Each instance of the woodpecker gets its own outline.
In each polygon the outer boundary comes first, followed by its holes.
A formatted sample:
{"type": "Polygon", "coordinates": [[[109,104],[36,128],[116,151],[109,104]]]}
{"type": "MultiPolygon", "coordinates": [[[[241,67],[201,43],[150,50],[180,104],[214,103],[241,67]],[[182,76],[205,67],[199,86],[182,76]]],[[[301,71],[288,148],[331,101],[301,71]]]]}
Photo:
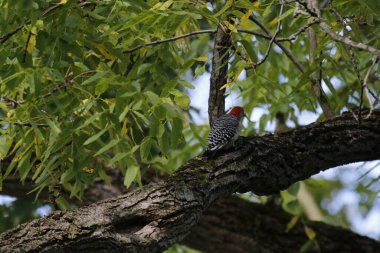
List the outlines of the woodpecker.
{"type": "Polygon", "coordinates": [[[226,114],[216,119],[211,128],[208,138],[208,149],[205,154],[209,157],[213,157],[218,150],[231,148],[234,144],[234,141],[239,137],[239,133],[242,119],[244,115],[244,111],[242,107],[238,106],[235,106],[226,114]]]}

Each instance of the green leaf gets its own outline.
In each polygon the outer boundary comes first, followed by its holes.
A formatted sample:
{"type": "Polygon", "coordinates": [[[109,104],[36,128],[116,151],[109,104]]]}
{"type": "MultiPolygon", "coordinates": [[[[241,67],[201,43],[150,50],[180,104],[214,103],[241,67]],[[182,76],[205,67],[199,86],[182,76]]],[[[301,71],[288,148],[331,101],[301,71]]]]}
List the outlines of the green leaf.
{"type": "Polygon", "coordinates": [[[174,95],[174,100],[177,105],[181,108],[185,110],[187,110],[189,108],[190,102],[190,98],[188,96],[177,90],[174,89],[169,91],[170,94],[174,95]]]}
{"type": "Polygon", "coordinates": [[[9,136],[5,135],[0,135],[0,160],[4,159],[8,153],[9,150],[12,144],[12,140],[9,136]]]}
{"type": "Polygon", "coordinates": [[[148,136],[144,138],[140,145],[140,154],[141,158],[143,161],[147,161],[150,153],[153,142],[154,142],[152,138],[148,136]]]}
{"type": "Polygon", "coordinates": [[[101,136],[109,129],[107,128],[106,128],[102,130],[96,134],[87,139],[83,144],[84,146],[89,144],[95,141],[101,136]]]}
{"type": "Polygon", "coordinates": [[[123,152],[121,153],[117,153],[108,163],[108,165],[112,165],[117,162],[124,158],[125,157],[131,153],[128,152],[123,152]]]}
{"type": "Polygon", "coordinates": [[[95,88],[95,94],[99,96],[100,95],[104,93],[109,87],[109,80],[101,79],[103,80],[99,81],[95,88]]]}
{"type": "Polygon", "coordinates": [[[287,189],[288,193],[294,196],[297,196],[298,193],[300,188],[300,182],[296,182],[287,189]]]}
{"type": "Polygon", "coordinates": [[[62,196],[60,196],[56,198],[55,201],[58,206],[60,210],[71,210],[72,208],[71,204],[69,204],[69,202],[62,196]]]}
{"type": "Polygon", "coordinates": [[[98,152],[94,154],[94,156],[98,156],[106,151],[107,151],[113,147],[121,141],[117,139],[112,139],[114,140],[111,140],[108,144],[101,148],[98,152]]]}
{"type": "Polygon", "coordinates": [[[105,170],[101,168],[98,171],[98,176],[99,174],[100,178],[102,178],[106,184],[111,184],[111,180],[109,176],[107,175],[105,170]]]}
{"type": "Polygon", "coordinates": [[[307,226],[306,224],[304,227],[305,232],[307,236],[310,240],[314,240],[316,237],[316,233],[312,228],[307,226]]]}
{"type": "Polygon", "coordinates": [[[61,129],[51,120],[47,118],[45,118],[45,120],[50,127],[52,131],[56,134],[57,134],[61,133],[61,129]]]}
{"type": "Polygon", "coordinates": [[[257,62],[258,60],[258,58],[254,48],[252,44],[252,42],[248,42],[247,40],[240,40],[240,41],[242,44],[244,48],[248,54],[248,57],[249,55],[251,61],[253,62],[257,62]]]}
{"type": "Polygon", "coordinates": [[[217,17],[224,13],[225,13],[226,10],[231,7],[234,1],[235,0],[228,0],[225,4],[214,16],[215,17],[217,17]]]}
{"type": "Polygon", "coordinates": [[[100,72],[99,72],[94,75],[86,80],[82,83],[83,86],[91,83],[101,79],[102,78],[108,73],[104,71],[100,72]]]}
{"type": "Polygon", "coordinates": [[[302,216],[299,214],[296,215],[295,214],[287,225],[285,232],[287,232],[287,233],[296,225],[299,220],[299,218],[302,216]]]}
{"type": "Polygon", "coordinates": [[[201,65],[203,66],[198,66],[195,70],[195,74],[194,78],[196,78],[196,77],[201,75],[204,74],[205,70],[205,65],[201,65]]]}
{"type": "Polygon", "coordinates": [[[103,112],[99,112],[97,113],[96,113],[89,118],[87,119],[86,120],[84,123],[75,129],[76,130],[82,129],[88,125],[92,123],[100,118],[101,115],[102,117],[103,112]]]}
{"type": "Polygon", "coordinates": [[[160,101],[160,99],[158,95],[150,91],[146,91],[148,92],[144,92],[145,95],[153,105],[155,105],[159,103],[160,101]]]}
{"type": "Polygon", "coordinates": [[[132,164],[133,165],[128,165],[128,166],[124,179],[124,185],[128,188],[129,188],[131,184],[136,177],[140,169],[138,165],[132,164]]]}

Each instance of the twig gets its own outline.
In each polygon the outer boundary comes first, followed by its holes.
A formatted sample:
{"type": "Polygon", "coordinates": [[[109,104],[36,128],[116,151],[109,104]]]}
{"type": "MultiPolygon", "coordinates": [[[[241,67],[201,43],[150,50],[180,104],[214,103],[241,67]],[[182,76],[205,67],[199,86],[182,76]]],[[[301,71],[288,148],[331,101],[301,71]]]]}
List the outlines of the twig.
{"type": "Polygon", "coordinates": [[[304,32],[309,28],[314,25],[319,23],[319,20],[316,19],[308,23],[304,26],[302,27],[294,33],[288,37],[286,38],[281,38],[277,39],[278,42],[287,41],[291,41],[296,39],[300,34],[304,32]]]}
{"type": "Polygon", "coordinates": [[[200,34],[211,33],[215,33],[216,31],[216,29],[209,29],[205,30],[201,30],[192,32],[175,37],[170,38],[166,39],[159,40],[147,43],[144,44],[139,46],[134,47],[134,48],[123,51],[124,54],[128,54],[135,51],[140,49],[144,47],[157,45],[160,44],[177,40],[187,37],[196,35],[200,34]]]}
{"type": "Polygon", "coordinates": [[[17,107],[16,106],[21,104],[25,101],[18,101],[14,99],[10,98],[6,96],[0,96],[0,100],[3,100],[7,102],[7,103],[11,103],[14,104],[13,107],[17,107]]]}
{"type": "Polygon", "coordinates": [[[250,34],[254,35],[258,37],[264,38],[270,40],[272,37],[269,36],[264,34],[249,30],[245,29],[237,29],[238,32],[250,34]]]}
{"type": "MultiPolygon", "coordinates": [[[[31,24],[31,20],[30,19],[23,22],[25,23],[19,26],[14,30],[13,31],[1,36],[0,39],[0,45],[4,44],[5,42],[27,25],[31,24]]],[[[43,11],[41,15],[42,17],[48,14],[58,8],[64,6],[60,3],[57,3],[43,11]]],[[[89,6],[94,5],[96,5],[87,1],[79,0],[80,6],[83,8],[89,6]]]]}
{"type": "MultiPolygon", "coordinates": [[[[351,46],[348,45],[348,49],[350,57],[350,60],[353,66],[354,70],[359,82],[361,88],[360,91],[360,100],[358,116],[358,124],[361,125],[362,113],[363,98],[365,90],[364,80],[362,79],[361,74],[359,70],[358,63],[358,61],[353,51],[351,46]]],[[[342,25],[343,29],[343,33],[346,37],[349,33],[349,32],[346,26],[346,22],[338,12],[335,8],[331,8],[331,12],[333,12],[336,16],[338,20],[342,25]]]]}
{"type": "MultiPolygon", "coordinates": [[[[374,57],[372,60],[372,64],[368,70],[363,81],[362,90],[361,96],[363,96],[364,91],[370,105],[370,110],[368,114],[365,118],[366,119],[368,119],[372,113],[372,112],[374,109],[373,105],[371,102],[369,95],[370,90],[368,89],[367,84],[370,73],[374,67],[378,62],[379,61],[379,57],[374,57]]],[[[361,105],[362,103],[362,97],[361,99],[361,105]]],[[[377,99],[377,97],[374,98],[377,99]]],[[[361,109],[361,106],[360,107],[361,109]]]]}
{"type": "Polygon", "coordinates": [[[25,63],[27,51],[30,40],[32,34],[31,30],[28,34],[27,40],[25,45],[24,50],[22,61],[24,63],[25,63]]]}
{"type": "Polygon", "coordinates": [[[378,57],[380,57],[380,50],[360,42],[357,42],[353,41],[347,37],[343,36],[340,35],[334,32],[327,24],[315,11],[310,9],[302,0],[297,0],[297,2],[301,4],[311,16],[317,17],[320,21],[319,24],[322,30],[325,32],[334,40],[355,48],[369,52],[374,55],[378,57]]]}
{"type": "MultiPolygon", "coordinates": [[[[320,105],[325,116],[329,118],[333,117],[335,114],[328,100],[328,98],[322,87],[322,60],[320,60],[319,72],[314,72],[310,74],[310,78],[313,91],[320,105]]],[[[314,64],[314,58],[315,52],[317,48],[317,38],[316,34],[312,28],[308,28],[308,37],[310,46],[309,51],[309,61],[311,65],[314,64]]],[[[318,9],[318,3],[312,0],[308,0],[308,6],[314,9],[318,9]]],[[[319,11],[316,13],[320,13],[319,11]]],[[[322,55],[322,50],[321,53],[322,55]]]]}
{"type": "Polygon", "coordinates": [[[0,45],[1,45],[7,41],[9,39],[15,34],[19,31],[26,25],[30,24],[32,22],[29,20],[28,19],[25,23],[19,26],[14,30],[11,32],[1,36],[0,39],[0,45]]]}
{"type": "MultiPolygon", "coordinates": [[[[5,122],[7,122],[4,124],[11,124],[21,126],[29,126],[29,127],[33,126],[33,124],[29,122],[11,122],[7,121],[3,118],[0,118],[0,121],[5,122]]],[[[42,127],[47,127],[50,125],[46,124],[34,124],[35,126],[42,127]]],[[[0,123],[3,124],[5,123],[0,123]]]]}
{"type": "MultiPolygon", "coordinates": [[[[273,43],[274,43],[277,36],[280,31],[281,25],[281,20],[279,19],[276,30],[271,39],[269,43],[269,45],[263,58],[257,62],[253,64],[253,65],[246,68],[247,69],[255,69],[260,65],[264,63],[268,57],[272,47],[273,43]]],[[[281,17],[283,10],[284,4],[281,0],[281,4],[279,17],[281,17]]]]}
{"type": "MultiPolygon", "coordinates": [[[[274,40],[274,43],[281,48],[281,49],[286,55],[293,63],[302,74],[304,74],[306,73],[306,69],[305,68],[295,57],[288,48],[287,48],[280,42],[276,40],[274,40]]],[[[267,28],[260,22],[255,18],[252,16],[250,16],[249,19],[261,28],[268,36],[272,36],[267,28]]],[[[323,97],[321,97],[319,102],[324,104],[328,103],[327,98],[323,97]]],[[[313,84],[318,81],[314,79],[310,76],[309,77],[309,79],[313,84]]],[[[329,117],[329,115],[326,116],[329,117]]]]}
{"type": "MultiPolygon", "coordinates": [[[[294,33],[287,37],[279,38],[275,38],[275,42],[293,41],[293,40],[297,39],[297,38],[300,34],[304,32],[310,27],[314,25],[319,23],[318,19],[308,23],[304,26],[299,29],[294,33]]],[[[258,37],[264,38],[270,40],[274,37],[272,36],[273,37],[264,34],[249,30],[243,29],[237,29],[238,32],[250,34],[254,35],[258,37]]]]}
{"type": "MultiPolygon", "coordinates": [[[[126,54],[131,53],[144,47],[153,46],[168,42],[170,42],[181,39],[187,37],[196,35],[200,34],[211,33],[216,33],[216,29],[209,29],[205,30],[201,30],[192,32],[175,37],[159,40],[143,44],[130,49],[124,51],[123,53],[126,54]]],[[[311,22],[302,27],[297,31],[293,34],[288,37],[275,39],[277,41],[291,41],[296,39],[299,34],[303,33],[306,29],[319,22],[318,20],[315,20],[311,22]]],[[[274,36],[270,36],[253,31],[244,29],[237,29],[238,32],[250,34],[270,40],[272,40],[274,36]]]]}

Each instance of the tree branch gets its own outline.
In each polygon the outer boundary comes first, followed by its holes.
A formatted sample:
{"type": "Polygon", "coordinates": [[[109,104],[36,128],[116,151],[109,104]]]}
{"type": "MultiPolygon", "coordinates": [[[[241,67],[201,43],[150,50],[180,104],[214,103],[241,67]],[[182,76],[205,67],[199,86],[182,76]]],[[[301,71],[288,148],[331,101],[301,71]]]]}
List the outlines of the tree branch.
{"type": "MultiPolygon", "coordinates": [[[[255,63],[251,66],[246,68],[247,69],[255,69],[260,65],[264,63],[268,57],[273,44],[276,38],[280,31],[281,25],[281,20],[280,18],[277,24],[277,27],[275,32],[271,38],[266,52],[263,58],[257,62],[255,63]]],[[[283,10],[284,4],[281,2],[280,12],[279,17],[281,17],[283,10]]]]}
{"type": "Polygon", "coordinates": [[[120,197],[99,202],[75,211],[65,212],[57,211],[46,218],[36,220],[0,234],[0,251],[5,253],[10,252],[106,252],[111,250],[115,252],[159,252],[174,243],[183,240],[191,229],[198,221],[208,206],[216,200],[237,191],[242,192],[250,190],[258,194],[270,194],[286,188],[295,182],[309,177],[321,171],[343,164],[359,161],[368,161],[380,158],[380,110],[374,110],[368,119],[363,119],[362,125],[358,127],[356,120],[350,112],[320,123],[316,123],[286,132],[258,137],[240,138],[238,150],[218,155],[216,160],[209,161],[204,157],[194,158],[184,165],[164,182],[148,185],[143,189],[139,189],[120,197]]]}
{"type": "Polygon", "coordinates": [[[302,246],[309,240],[305,232],[305,226],[315,231],[316,235],[315,239],[318,243],[320,252],[327,253],[345,252],[346,253],[355,253],[359,252],[368,253],[376,252],[380,247],[380,243],[376,240],[361,236],[347,230],[320,222],[308,222],[304,224],[300,221],[287,233],[287,226],[292,217],[279,208],[269,205],[263,205],[249,202],[236,197],[229,197],[220,200],[213,204],[204,214],[198,224],[184,241],[184,244],[196,249],[210,253],[228,253],[232,252],[237,253],[257,252],[276,253],[278,252],[287,253],[299,252],[302,246]]]}
{"type": "Polygon", "coordinates": [[[144,47],[151,46],[159,45],[160,44],[174,41],[188,37],[200,34],[210,33],[214,33],[217,31],[214,29],[209,29],[205,30],[201,30],[188,33],[178,36],[170,38],[159,40],[147,43],[134,47],[134,48],[123,51],[124,54],[128,54],[140,49],[144,47]]]}

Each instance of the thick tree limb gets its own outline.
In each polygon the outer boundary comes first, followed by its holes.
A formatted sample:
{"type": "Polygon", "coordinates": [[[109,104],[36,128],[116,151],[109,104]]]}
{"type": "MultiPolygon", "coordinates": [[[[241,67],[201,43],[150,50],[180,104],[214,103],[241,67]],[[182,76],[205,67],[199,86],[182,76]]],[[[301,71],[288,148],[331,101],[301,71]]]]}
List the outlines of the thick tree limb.
{"type": "Polygon", "coordinates": [[[258,194],[270,194],[286,188],[295,182],[309,177],[321,171],[343,164],[359,161],[368,161],[380,158],[380,111],[376,110],[359,126],[350,112],[321,123],[316,123],[287,132],[259,137],[241,138],[238,150],[221,154],[217,159],[210,161],[203,157],[194,158],[184,165],[164,182],[150,185],[114,199],[102,201],[75,211],[65,212],[58,211],[46,218],[36,220],[19,226],[0,235],[0,252],[110,252],[159,252],[174,243],[183,240],[191,229],[198,221],[208,206],[216,200],[237,191],[244,192],[250,190],[258,194]]]}
{"type": "MultiPolygon", "coordinates": [[[[287,253],[299,252],[302,246],[309,240],[305,232],[304,225],[299,221],[296,226],[286,233],[287,224],[291,221],[291,216],[277,207],[252,203],[236,197],[228,197],[228,198],[220,200],[213,204],[201,218],[199,223],[184,241],[187,246],[210,253],[228,253],[232,252],[237,253],[274,253],[276,252],[287,253]]],[[[354,233],[344,229],[319,222],[309,222],[305,225],[316,232],[316,238],[321,252],[326,253],[337,253],[335,252],[355,253],[359,252],[366,253],[378,252],[380,248],[380,242],[354,233]]]]}

